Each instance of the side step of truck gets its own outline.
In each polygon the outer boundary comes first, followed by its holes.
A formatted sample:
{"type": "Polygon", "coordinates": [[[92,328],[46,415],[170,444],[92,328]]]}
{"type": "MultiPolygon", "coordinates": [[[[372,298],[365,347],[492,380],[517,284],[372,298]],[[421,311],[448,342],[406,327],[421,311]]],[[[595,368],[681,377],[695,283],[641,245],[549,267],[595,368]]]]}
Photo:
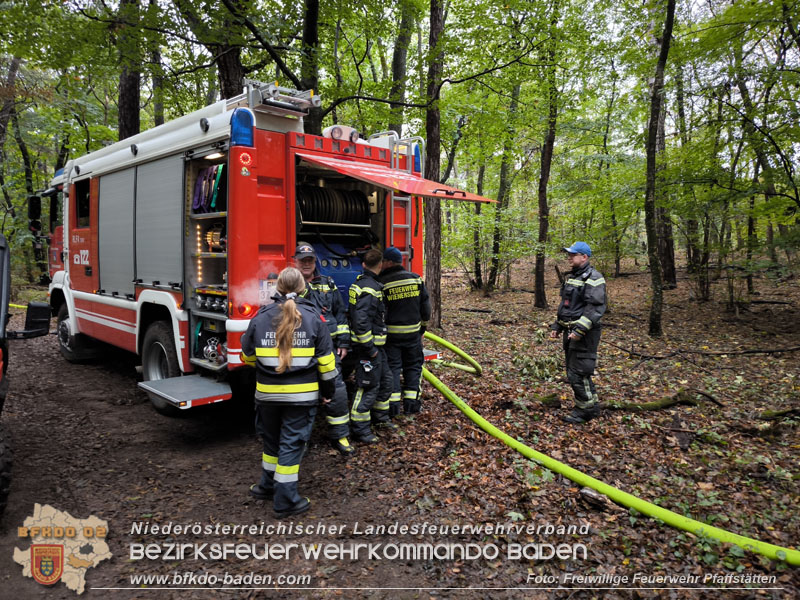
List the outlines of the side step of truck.
{"type": "Polygon", "coordinates": [[[164,399],[176,407],[182,409],[187,409],[198,406],[227,400],[232,397],[231,386],[227,383],[215,381],[197,374],[163,379],[139,382],[138,386],[148,392],[164,399]]]}

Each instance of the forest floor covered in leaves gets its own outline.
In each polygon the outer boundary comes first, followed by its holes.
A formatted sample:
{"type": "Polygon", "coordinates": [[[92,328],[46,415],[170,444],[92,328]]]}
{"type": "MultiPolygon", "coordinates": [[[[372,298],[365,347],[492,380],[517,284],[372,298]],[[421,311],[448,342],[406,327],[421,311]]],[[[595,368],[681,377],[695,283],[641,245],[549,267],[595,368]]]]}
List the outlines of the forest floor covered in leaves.
{"type": "MultiPolygon", "coordinates": [[[[247,408],[219,405],[173,420],[154,413],[136,386],[135,356],[111,350],[96,364],[75,366],[62,361],[53,335],[25,342],[11,342],[11,390],[2,419],[16,449],[12,495],[0,529],[0,586],[18,599],[75,597],[60,583],[48,591],[26,577],[11,559],[14,547],[24,547],[15,532],[36,503],[52,505],[82,519],[92,514],[109,521],[112,558],[87,573],[87,596],[123,598],[212,597],[202,590],[98,590],[104,587],[132,588],[131,575],[193,572],[311,576],[301,589],[216,591],[228,597],[546,598],[551,597],[791,598],[800,595],[800,571],[730,546],[695,537],[610,503],[600,507],[585,500],[576,484],[535,464],[478,429],[427,384],[421,414],[373,447],[362,447],[346,464],[325,442],[320,419],[301,469],[301,487],[313,502],[312,511],[291,523],[342,528],[340,533],[163,537],[132,532],[132,523],[274,524],[269,507],[248,497],[246,488],[258,477],[260,449],[247,408]],[[467,560],[324,559],[197,561],[129,559],[130,544],[168,541],[306,544],[472,544],[498,547],[499,557],[467,560]],[[585,544],[586,559],[512,560],[506,553],[511,544],[563,544],[585,544]],[[584,527],[587,533],[440,533],[429,529],[477,524],[584,527]],[[721,585],[703,578],[736,574],[776,576],[763,590],[705,589],[721,585]],[[567,575],[628,577],[628,586],[573,583],[570,590],[553,590],[567,575]],[[698,576],[694,589],[653,589],[673,586],[641,580],[641,576],[698,576]],[[420,528],[417,533],[391,533],[367,528],[396,524],[420,528]]],[[[471,291],[457,272],[444,275],[443,336],[474,356],[485,368],[481,378],[441,367],[434,372],[480,414],[518,440],[593,477],[679,513],[743,535],[782,546],[796,547],[800,538],[800,414],[765,420],[762,412],[800,409],[800,352],[777,352],[798,345],[800,330],[800,286],[797,279],[756,278],[757,304],[726,310],[723,282],[715,283],[712,302],[693,302],[685,275],[665,296],[663,339],[647,337],[649,275],[637,272],[608,281],[609,301],[596,380],[602,403],[642,403],[676,395],[692,402],[650,412],[604,408],[601,417],[581,427],[562,422],[573,401],[564,377],[560,343],[546,339],[557,301],[556,275],[548,273],[550,310],[534,309],[529,263],[514,268],[511,289],[487,296],[471,291]],[[741,353],[766,348],[774,353],[741,353]]]]}

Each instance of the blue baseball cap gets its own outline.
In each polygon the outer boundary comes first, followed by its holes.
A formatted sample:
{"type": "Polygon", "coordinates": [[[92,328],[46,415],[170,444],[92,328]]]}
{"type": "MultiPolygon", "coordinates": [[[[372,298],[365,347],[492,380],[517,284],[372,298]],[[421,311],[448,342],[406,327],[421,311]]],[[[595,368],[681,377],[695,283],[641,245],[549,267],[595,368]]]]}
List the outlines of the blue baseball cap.
{"type": "Polygon", "coordinates": [[[384,251],[383,255],[383,259],[389,261],[396,263],[402,263],[403,258],[401,253],[396,247],[390,246],[384,251]]]}
{"type": "Polygon", "coordinates": [[[592,252],[590,246],[586,242],[580,241],[576,242],[569,247],[564,247],[563,250],[571,254],[584,254],[588,256],[592,256],[592,252]]]}

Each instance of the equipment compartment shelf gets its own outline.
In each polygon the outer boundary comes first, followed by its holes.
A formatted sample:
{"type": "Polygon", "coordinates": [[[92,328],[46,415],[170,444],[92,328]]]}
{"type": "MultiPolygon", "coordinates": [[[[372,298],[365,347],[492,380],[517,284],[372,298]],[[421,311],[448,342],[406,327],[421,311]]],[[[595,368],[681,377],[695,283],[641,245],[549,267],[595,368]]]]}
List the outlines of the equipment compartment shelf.
{"type": "Polygon", "coordinates": [[[190,363],[216,372],[222,371],[227,369],[227,362],[221,363],[217,363],[206,359],[196,358],[192,357],[194,358],[190,358],[190,363]]]}
{"type": "Polygon", "coordinates": [[[196,220],[203,220],[219,218],[224,218],[227,216],[227,212],[225,210],[224,212],[204,213],[194,214],[190,214],[190,218],[196,220]]]}
{"type": "Polygon", "coordinates": [[[190,255],[195,258],[227,258],[227,252],[222,253],[216,252],[195,252],[190,255]]]}
{"type": "Polygon", "coordinates": [[[222,312],[214,312],[198,310],[192,310],[193,315],[199,318],[204,318],[222,321],[226,321],[228,317],[226,313],[222,312]]]}

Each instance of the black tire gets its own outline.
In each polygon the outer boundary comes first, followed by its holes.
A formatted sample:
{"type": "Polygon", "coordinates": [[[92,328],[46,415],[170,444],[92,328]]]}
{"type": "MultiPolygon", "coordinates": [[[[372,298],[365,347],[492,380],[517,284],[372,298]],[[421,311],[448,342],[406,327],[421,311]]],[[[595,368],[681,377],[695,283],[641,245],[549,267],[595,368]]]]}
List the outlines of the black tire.
{"type": "Polygon", "coordinates": [[[6,509],[11,483],[11,475],[13,463],[13,455],[9,439],[6,432],[0,424],[0,517],[6,509]]]}
{"type": "Polygon", "coordinates": [[[69,326],[70,318],[68,308],[65,302],[59,309],[57,320],[57,335],[61,354],[68,362],[75,363],[83,363],[97,358],[97,351],[95,346],[91,340],[82,334],[71,335],[69,326]]]}
{"type": "MultiPolygon", "coordinates": [[[[151,381],[181,376],[171,324],[165,321],[156,321],[149,326],[145,334],[142,347],[142,372],[144,381],[151,381]]],[[[182,411],[164,399],[152,393],[148,393],[150,401],[156,411],[164,415],[173,417],[181,415],[182,411]]]]}

